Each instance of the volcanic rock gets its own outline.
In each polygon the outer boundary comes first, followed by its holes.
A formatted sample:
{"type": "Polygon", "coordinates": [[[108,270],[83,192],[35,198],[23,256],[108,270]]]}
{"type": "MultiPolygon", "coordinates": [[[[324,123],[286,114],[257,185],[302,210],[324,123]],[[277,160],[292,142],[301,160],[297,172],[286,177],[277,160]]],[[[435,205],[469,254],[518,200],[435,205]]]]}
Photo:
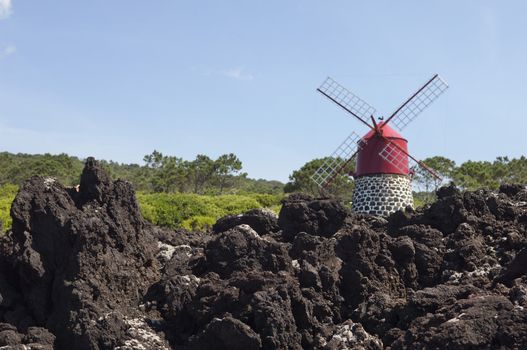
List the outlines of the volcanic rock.
{"type": "Polygon", "coordinates": [[[291,241],[296,234],[300,232],[305,232],[309,234],[329,237],[336,233],[342,226],[349,212],[339,201],[328,199],[315,200],[308,196],[291,195],[283,204],[279,216],[278,223],[279,227],[283,230],[282,234],[284,238],[291,241]]]}
{"type": "Polygon", "coordinates": [[[52,178],[33,177],[22,186],[12,206],[13,229],[2,241],[6,253],[3,257],[5,269],[9,270],[6,281],[20,293],[19,300],[9,302],[3,316],[22,330],[34,324],[49,329],[56,337],[55,345],[59,348],[93,349],[117,346],[130,337],[126,333],[127,326],[124,317],[116,316],[108,320],[107,315],[133,315],[141,301],[141,297],[158,277],[158,270],[155,265],[155,256],[157,245],[153,238],[152,229],[141,217],[132,186],[124,181],[112,182],[96,161],[89,158],[81,178],[80,192],[67,189],[52,178]],[[25,310],[14,314],[9,309],[21,307],[25,310]]]}
{"type": "Polygon", "coordinates": [[[221,218],[214,224],[212,228],[215,233],[220,233],[244,224],[248,225],[260,235],[264,235],[270,233],[278,231],[279,229],[277,221],[278,217],[274,212],[268,209],[254,209],[239,215],[231,215],[221,218]]]}
{"type": "Polygon", "coordinates": [[[13,228],[0,242],[0,347],[47,349],[425,349],[527,349],[527,192],[522,185],[503,185],[498,192],[483,190],[463,192],[452,185],[440,189],[434,204],[415,210],[399,211],[386,219],[350,213],[342,203],[331,198],[317,199],[303,195],[292,195],[284,201],[278,218],[269,211],[257,210],[219,219],[211,232],[190,232],[152,226],[143,220],[131,185],[123,180],[112,181],[97,161],[89,158],[83,171],[79,191],[64,187],[52,178],[33,177],[22,186],[12,206],[13,228]]]}
{"type": "Polygon", "coordinates": [[[239,320],[227,316],[221,319],[217,318],[213,319],[205,328],[201,333],[191,338],[189,348],[210,349],[255,350],[260,349],[262,344],[259,335],[248,326],[239,320]]]}

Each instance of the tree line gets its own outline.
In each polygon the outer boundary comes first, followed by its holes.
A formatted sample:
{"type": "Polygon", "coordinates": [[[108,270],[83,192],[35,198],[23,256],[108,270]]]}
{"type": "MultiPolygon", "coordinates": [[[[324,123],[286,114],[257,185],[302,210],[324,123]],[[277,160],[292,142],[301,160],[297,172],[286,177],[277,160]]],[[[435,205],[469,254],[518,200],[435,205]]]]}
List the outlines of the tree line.
{"type": "MultiPolygon", "coordinates": [[[[159,225],[192,229],[204,229],[211,226],[221,215],[236,214],[252,208],[265,207],[278,211],[284,195],[294,192],[301,192],[317,196],[330,194],[350,203],[354,184],[353,179],[348,175],[354,168],[354,163],[347,164],[342,173],[336,176],[331,187],[323,191],[313,182],[311,176],[328,158],[314,159],[292,172],[286,184],[276,181],[250,179],[243,171],[241,160],[234,154],[225,154],[213,159],[205,155],[197,155],[192,161],[154,151],[144,156],[143,164],[123,164],[111,161],[100,162],[113,179],[121,178],[130,181],[138,192],[137,196],[144,218],[159,225]]],[[[423,161],[443,178],[439,181],[420,167],[412,167],[415,203],[425,203],[434,200],[433,192],[440,186],[452,181],[462,189],[471,190],[480,188],[495,189],[502,183],[527,183],[527,157],[516,158],[500,157],[493,161],[468,161],[458,165],[452,160],[436,155],[423,161]]],[[[11,226],[9,210],[20,184],[34,175],[54,177],[67,186],[77,185],[84,165],[83,160],[65,154],[53,155],[47,154],[39,155],[17,154],[2,152],[0,156],[0,233],[11,226]]]]}
{"type": "MultiPolygon", "coordinates": [[[[180,157],[165,155],[155,149],[151,154],[145,155],[143,159],[143,164],[126,164],[110,161],[100,160],[101,164],[113,179],[121,178],[130,181],[137,191],[150,192],[212,194],[258,193],[275,194],[283,193],[283,184],[278,181],[272,181],[261,179],[251,179],[242,171],[243,167],[242,161],[233,153],[220,155],[216,160],[200,153],[192,160],[185,160],[180,157]]],[[[64,184],[70,186],[77,185],[84,165],[83,160],[63,153],[58,155],[45,154],[35,155],[0,152],[0,185],[11,184],[19,185],[32,176],[36,175],[55,177],[64,184]]]]}
{"type": "MultiPolygon", "coordinates": [[[[278,181],[249,178],[243,170],[243,163],[234,153],[224,154],[215,159],[199,154],[192,160],[186,160],[176,156],[165,155],[155,150],[143,158],[143,164],[126,164],[101,160],[103,166],[113,178],[125,179],[133,183],[136,190],[144,192],[155,193],[231,194],[244,193],[258,193],[277,194],[299,192],[315,195],[330,194],[350,201],[354,184],[353,179],[346,174],[354,168],[354,163],[346,164],[347,168],[333,180],[333,185],[322,193],[311,177],[314,173],[328,158],[323,158],[311,160],[292,172],[286,185],[278,181]]],[[[435,171],[442,177],[441,182],[419,167],[412,167],[415,192],[432,193],[440,186],[452,181],[461,189],[472,190],[479,188],[496,189],[503,183],[527,183],[527,158],[523,156],[517,158],[499,157],[492,161],[467,161],[457,165],[455,161],[441,156],[433,156],[422,161],[435,171]]],[[[0,152],[0,184],[20,184],[33,175],[54,176],[66,185],[77,185],[83,166],[83,160],[66,154],[53,155],[49,154],[35,155],[0,152]]]]}
{"type": "MultiPolygon", "coordinates": [[[[176,228],[199,230],[209,229],[219,217],[229,214],[238,214],[250,209],[266,207],[278,212],[283,195],[283,182],[260,179],[250,179],[242,170],[242,162],[235,154],[225,154],[213,159],[205,155],[198,155],[192,160],[185,160],[179,157],[165,155],[155,150],[151,154],[145,155],[142,164],[123,164],[111,161],[100,160],[101,164],[113,179],[122,179],[130,181],[137,192],[138,203],[145,219],[155,224],[176,228]]],[[[32,176],[36,175],[56,178],[66,186],[79,185],[80,175],[84,166],[84,160],[64,154],[54,155],[49,154],[35,155],[1,152],[0,157],[0,235],[11,227],[10,208],[20,185],[32,176]]]]}
{"type": "MultiPolygon", "coordinates": [[[[452,182],[463,190],[474,190],[479,188],[496,189],[503,183],[514,183],[527,184],[527,159],[524,155],[519,158],[498,157],[493,161],[467,161],[457,165],[455,161],[441,156],[435,156],[422,160],[426,165],[440,175],[441,181],[436,178],[419,166],[414,166],[410,169],[413,174],[414,189],[415,193],[433,194],[437,188],[448,183],[452,182]]],[[[310,161],[300,168],[292,173],[284,187],[284,192],[302,192],[314,195],[331,194],[346,200],[351,200],[353,185],[352,179],[347,175],[355,164],[350,164],[348,169],[344,169],[341,174],[336,176],[332,184],[328,189],[322,190],[312,181],[311,176],[328,158],[322,158],[310,161]]]]}
{"type": "Polygon", "coordinates": [[[442,180],[437,180],[427,172],[425,172],[421,169],[416,169],[414,177],[415,181],[425,191],[433,191],[448,182],[452,182],[464,190],[475,190],[479,188],[492,189],[497,189],[501,184],[508,183],[512,183],[527,184],[527,159],[524,155],[519,158],[511,158],[504,156],[498,157],[493,161],[468,161],[464,162],[458,166],[454,161],[444,157],[436,156],[424,160],[425,164],[435,170],[442,178],[442,180]]]}

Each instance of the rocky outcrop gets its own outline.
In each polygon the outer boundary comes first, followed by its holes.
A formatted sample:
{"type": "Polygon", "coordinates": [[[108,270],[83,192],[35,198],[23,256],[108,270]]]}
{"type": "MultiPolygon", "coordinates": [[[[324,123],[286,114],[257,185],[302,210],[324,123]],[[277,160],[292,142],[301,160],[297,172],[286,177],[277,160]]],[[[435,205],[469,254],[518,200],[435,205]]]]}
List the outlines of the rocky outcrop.
{"type": "Polygon", "coordinates": [[[342,226],[346,217],[348,216],[349,212],[340,202],[329,199],[325,199],[315,200],[309,196],[293,194],[284,201],[278,219],[278,224],[282,232],[282,237],[290,242],[298,232],[305,232],[312,235],[316,235],[325,237],[329,237],[336,233],[342,226]]]}
{"type": "Polygon", "coordinates": [[[240,225],[248,225],[259,234],[263,235],[279,231],[278,220],[278,216],[272,211],[268,209],[255,209],[239,215],[231,215],[221,218],[214,224],[212,229],[216,233],[220,233],[228,230],[240,225]]]}
{"type": "Polygon", "coordinates": [[[4,300],[1,307],[4,318],[19,329],[24,330],[33,325],[43,326],[56,336],[55,345],[59,348],[91,349],[115,347],[121,345],[130,338],[128,320],[141,316],[136,311],[144,294],[159,275],[155,257],[158,248],[150,227],[141,217],[132,186],[124,181],[113,182],[93,159],[88,159],[81,177],[80,192],[65,188],[51,178],[34,177],[22,186],[12,206],[13,229],[2,242],[4,253],[2,257],[6,281],[13,296],[11,300],[4,300]]]}
{"type": "Polygon", "coordinates": [[[150,225],[142,219],[131,185],[123,181],[112,181],[95,160],[88,158],[79,190],[66,188],[52,179],[34,177],[23,185],[12,206],[13,228],[0,242],[0,347],[47,349],[417,349],[429,348],[472,349],[487,348],[518,349],[527,348],[527,192],[523,186],[503,185],[499,192],[481,191],[463,193],[452,186],[439,189],[437,201],[430,206],[414,211],[396,212],[387,219],[351,213],[343,204],[330,198],[320,199],[296,195],[285,200],[278,218],[270,212],[259,210],[220,219],[211,232],[175,231],[150,225]]]}

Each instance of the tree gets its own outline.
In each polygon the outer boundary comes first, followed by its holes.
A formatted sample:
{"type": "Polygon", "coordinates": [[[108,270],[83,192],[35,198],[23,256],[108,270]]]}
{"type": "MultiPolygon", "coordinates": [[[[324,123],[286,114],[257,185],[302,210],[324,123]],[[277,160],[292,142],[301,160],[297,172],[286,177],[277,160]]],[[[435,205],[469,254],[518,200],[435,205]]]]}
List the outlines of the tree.
{"type": "Polygon", "coordinates": [[[494,176],[494,164],[487,161],[468,161],[463,163],[452,172],[452,177],[456,185],[466,190],[474,190],[480,188],[496,189],[499,185],[499,181],[494,176]]]}
{"type": "Polygon", "coordinates": [[[527,159],[523,156],[518,159],[510,159],[505,156],[503,157],[497,157],[494,162],[482,161],[468,161],[464,163],[454,171],[453,178],[458,185],[466,189],[473,190],[478,188],[497,189],[501,183],[516,183],[525,184],[527,181],[527,159]]]}
{"type": "Polygon", "coordinates": [[[222,155],[214,161],[214,172],[216,177],[216,181],[219,188],[220,194],[223,194],[223,191],[228,184],[233,182],[233,178],[238,175],[242,168],[242,163],[237,156],[232,153],[222,155]]]}
{"type": "Polygon", "coordinates": [[[237,187],[241,192],[248,193],[276,194],[280,194],[284,193],[284,184],[279,181],[273,180],[257,179],[253,179],[247,178],[247,174],[244,173],[237,177],[237,187]]]}
{"type": "Polygon", "coordinates": [[[506,176],[501,177],[503,182],[515,183],[526,184],[527,182],[527,158],[524,156],[522,156],[518,159],[514,159],[510,160],[506,157],[498,157],[497,161],[507,160],[507,164],[506,171],[505,170],[506,176]]]}
{"type": "Polygon", "coordinates": [[[150,183],[154,192],[167,192],[183,191],[187,181],[187,172],[188,174],[186,163],[180,158],[172,156],[165,156],[160,152],[154,150],[152,154],[146,155],[143,159],[146,163],[145,167],[151,170],[150,183]]]}
{"type": "Polygon", "coordinates": [[[428,171],[422,167],[417,165],[411,169],[414,171],[414,176],[413,180],[427,192],[434,192],[439,187],[450,180],[455,167],[455,162],[445,157],[439,156],[433,156],[435,157],[426,158],[423,162],[426,166],[436,172],[442,179],[438,179],[428,171]]]}
{"type": "Polygon", "coordinates": [[[429,172],[429,171],[418,165],[415,166],[410,169],[414,172],[413,181],[421,191],[414,194],[414,198],[420,201],[424,204],[432,202],[435,198],[435,191],[443,184],[451,180],[453,172],[455,168],[455,162],[445,157],[439,156],[433,156],[435,157],[426,158],[423,163],[443,179],[438,179],[429,172]]]}
{"type": "Polygon", "coordinates": [[[335,177],[330,186],[323,190],[313,181],[312,176],[322,165],[326,161],[331,158],[327,157],[326,158],[316,159],[310,161],[305,164],[299,169],[295,171],[289,176],[290,182],[287,183],[284,188],[284,192],[288,193],[295,192],[300,192],[316,196],[326,195],[328,194],[333,195],[344,200],[351,200],[352,192],[354,185],[354,181],[347,175],[354,167],[354,163],[345,165],[347,166],[335,177]]]}
{"type": "Polygon", "coordinates": [[[183,192],[187,184],[187,163],[180,158],[172,156],[165,156],[162,163],[162,166],[152,179],[154,185],[154,189],[158,192],[177,192],[175,191],[183,192]]]}
{"type": "Polygon", "coordinates": [[[143,157],[143,161],[147,164],[144,166],[151,168],[156,169],[161,167],[165,158],[162,153],[156,150],[155,149],[152,153],[143,157]]]}
{"type": "Polygon", "coordinates": [[[198,154],[195,160],[189,163],[188,171],[188,177],[191,184],[193,188],[194,193],[202,194],[207,186],[210,182],[214,175],[215,167],[215,163],[212,159],[205,155],[198,154]]]}

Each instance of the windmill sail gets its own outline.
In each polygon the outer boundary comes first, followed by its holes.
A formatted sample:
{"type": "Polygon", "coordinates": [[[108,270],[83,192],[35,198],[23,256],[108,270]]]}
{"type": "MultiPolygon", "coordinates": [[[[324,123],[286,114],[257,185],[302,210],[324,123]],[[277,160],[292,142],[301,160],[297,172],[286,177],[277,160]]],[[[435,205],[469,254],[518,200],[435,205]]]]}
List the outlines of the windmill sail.
{"type": "Polygon", "coordinates": [[[442,180],[442,178],[432,169],[422,162],[412,156],[400,147],[388,139],[385,147],[379,152],[379,156],[398,170],[404,173],[408,171],[409,162],[410,160],[414,162],[421,167],[427,171],[438,180],[442,180]]]}
{"type": "Polygon", "coordinates": [[[437,74],[431,79],[413,95],[404,103],[387,119],[386,123],[392,120],[392,124],[401,131],[403,129],[411,122],[449,87],[447,83],[437,74]]]}
{"type": "Polygon", "coordinates": [[[320,187],[327,187],[346,165],[350,163],[360,148],[362,148],[365,144],[358,134],[352,132],[328,158],[324,162],[311,177],[314,182],[320,187]]]}
{"type": "Polygon", "coordinates": [[[365,120],[369,120],[370,116],[374,115],[375,109],[363,100],[341,85],[331,78],[329,76],[317,90],[341,107],[353,115],[371,128],[374,128],[365,120]]]}
{"type": "Polygon", "coordinates": [[[406,173],[408,170],[408,155],[404,152],[393,143],[389,141],[384,148],[383,148],[379,154],[380,157],[393,166],[402,173],[406,173]]]}

